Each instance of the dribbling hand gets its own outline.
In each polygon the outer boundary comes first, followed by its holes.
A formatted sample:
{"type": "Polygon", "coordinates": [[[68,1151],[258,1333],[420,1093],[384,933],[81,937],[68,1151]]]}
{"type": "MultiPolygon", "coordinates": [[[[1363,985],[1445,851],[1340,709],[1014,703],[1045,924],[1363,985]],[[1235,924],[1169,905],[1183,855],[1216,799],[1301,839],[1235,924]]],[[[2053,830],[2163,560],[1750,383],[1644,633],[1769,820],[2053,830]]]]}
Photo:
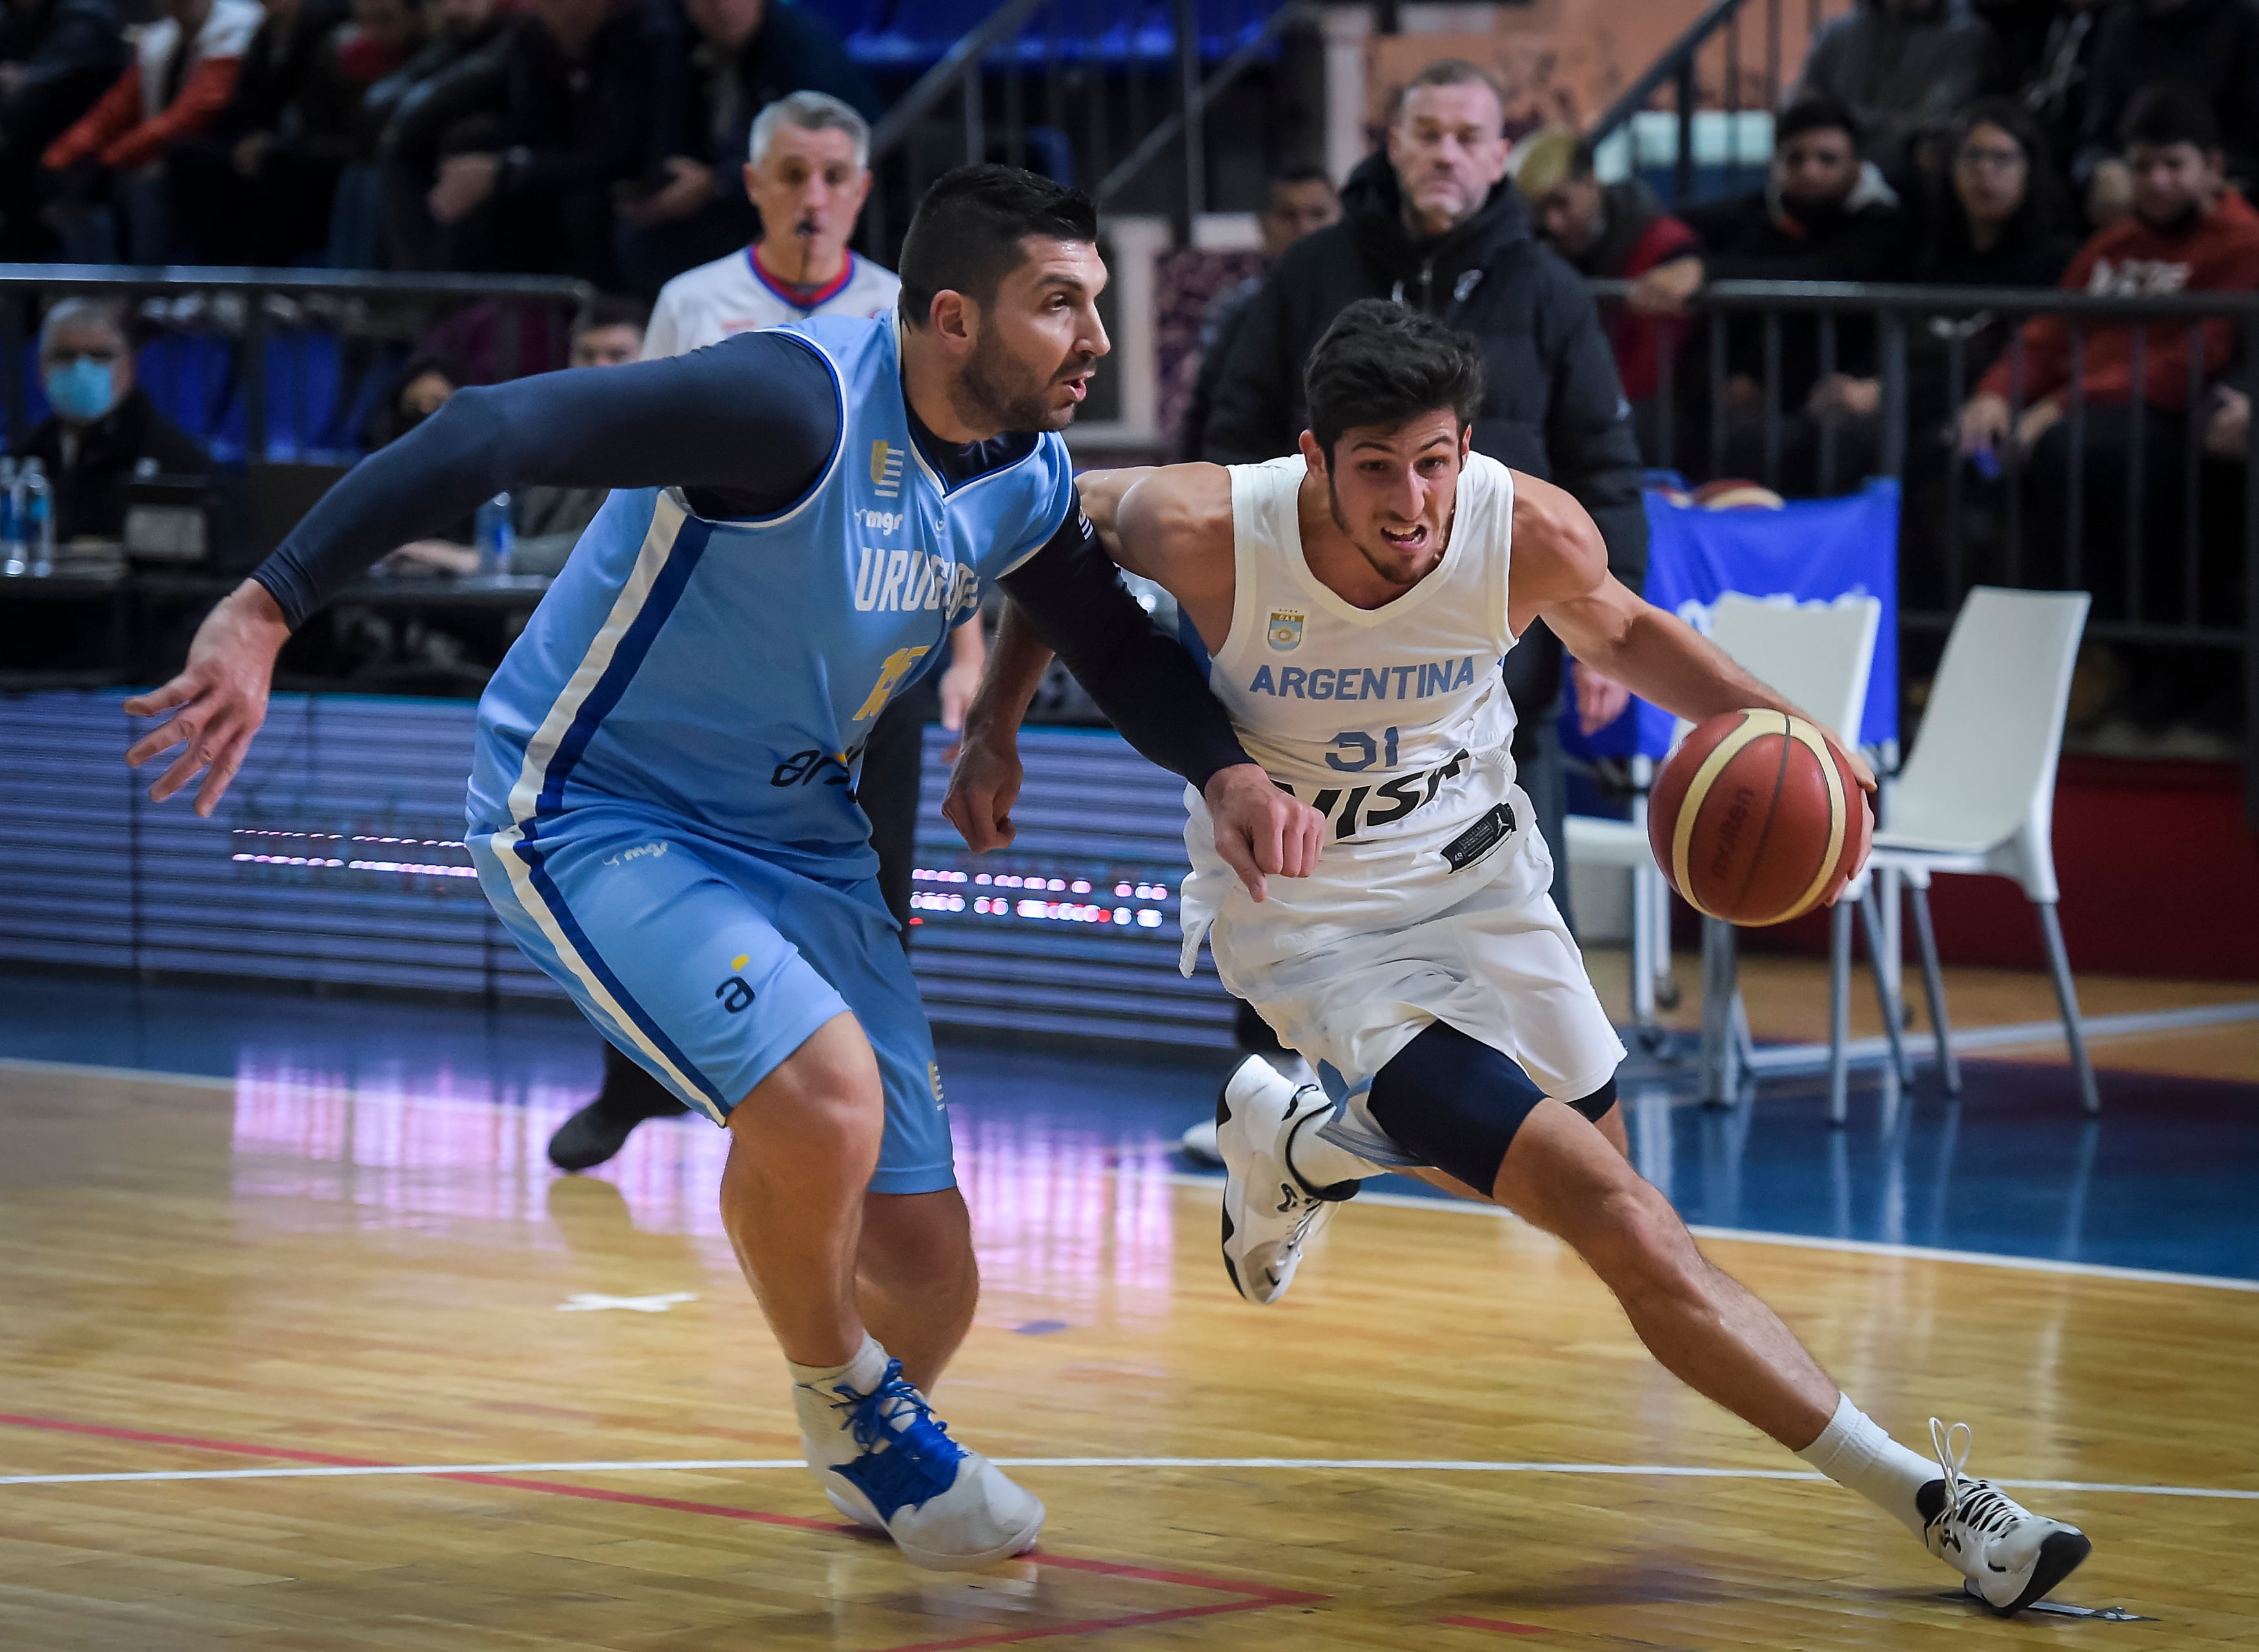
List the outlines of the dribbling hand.
{"type": "Polygon", "coordinates": [[[1009,846],[1017,834],[1009,813],[1023,782],[1023,771],[1014,736],[968,730],[958,749],[942,810],[972,851],[977,853],[1009,846]]]}
{"type": "Polygon", "coordinates": [[[134,744],[125,754],[126,764],[136,768],[176,746],[187,747],[148,790],[151,800],[161,802],[186,787],[199,771],[208,771],[194,803],[197,815],[209,817],[224,796],[265,716],[275,659],[290,630],[271,594],[254,581],[247,580],[215,608],[199,626],[182,671],[159,690],[126,700],[124,709],[131,715],[148,717],[173,709],[177,714],[134,744]]]}
{"type": "Polygon", "coordinates": [[[1279,789],[1260,766],[1249,762],[1220,770],[1209,780],[1203,793],[1215,828],[1217,853],[1235,870],[1256,902],[1267,899],[1267,876],[1308,877],[1315,870],[1326,824],[1325,816],[1279,789]]]}

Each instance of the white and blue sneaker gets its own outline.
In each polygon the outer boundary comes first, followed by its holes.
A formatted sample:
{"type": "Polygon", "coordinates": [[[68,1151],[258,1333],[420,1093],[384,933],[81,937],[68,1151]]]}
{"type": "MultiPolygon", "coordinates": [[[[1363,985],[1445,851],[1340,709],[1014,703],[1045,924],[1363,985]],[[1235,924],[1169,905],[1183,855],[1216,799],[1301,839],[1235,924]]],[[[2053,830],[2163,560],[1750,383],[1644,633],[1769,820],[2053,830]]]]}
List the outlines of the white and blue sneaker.
{"type": "Polygon", "coordinates": [[[880,1383],[867,1393],[839,1382],[826,1393],[800,1384],[794,1390],[806,1457],[835,1507],[859,1525],[887,1534],[911,1563],[933,1570],[973,1570],[997,1563],[1033,1548],[1046,1517],[1044,1505],[982,1456],[951,1440],[920,1391],[902,1378],[900,1362],[888,1358],[880,1383]]]}
{"type": "Polygon", "coordinates": [[[1965,1591],[2001,1616],[2010,1616],[2042,1599],[2088,1557],[2092,1543],[2079,1529],[2030,1513],[1989,1482],[1963,1472],[1970,1441],[1969,1425],[1958,1422],[1949,1428],[1935,1417],[1930,1421],[1932,1442],[1943,1477],[1921,1489],[1921,1511],[1926,1520],[1924,1541],[1932,1554],[1963,1572],[1965,1591]]]}
{"type": "Polygon", "coordinates": [[[1250,1056],[1235,1069],[1219,1093],[1215,1115],[1217,1146],[1226,1169],[1221,1245],[1227,1271],[1236,1291],[1250,1302],[1267,1306],[1283,1296],[1291,1284],[1305,1247],[1325,1226],[1340,1203],[1355,1195],[1358,1184],[1353,1180],[1319,1189],[1304,1181],[1290,1163],[1289,1148],[1296,1130],[1330,1114],[1332,1104],[1315,1084],[1298,1086],[1258,1056],[1250,1056]]]}

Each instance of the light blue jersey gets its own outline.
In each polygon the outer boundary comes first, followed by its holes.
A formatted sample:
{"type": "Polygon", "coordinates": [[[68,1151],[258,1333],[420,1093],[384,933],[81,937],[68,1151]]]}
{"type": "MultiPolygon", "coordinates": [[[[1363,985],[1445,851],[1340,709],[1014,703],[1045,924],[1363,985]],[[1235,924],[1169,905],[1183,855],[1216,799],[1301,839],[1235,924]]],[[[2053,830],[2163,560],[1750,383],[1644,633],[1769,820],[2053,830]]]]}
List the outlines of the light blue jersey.
{"type": "Polygon", "coordinates": [[[948,482],[912,438],[893,322],[819,317],[783,331],[826,364],[838,402],[841,439],[812,488],[787,509],[760,519],[713,520],[692,513],[677,489],[612,492],[482,698],[467,838],[484,889],[511,935],[615,1044],[681,1099],[719,1122],[813,1034],[842,1014],[853,1014],[875,1052],[886,1099],[886,1126],[873,1192],[916,1195],[953,1185],[950,1130],[930,1036],[895,926],[877,890],[869,825],[850,784],[869,731],[889,700],[935,666],[951,626],[973,616],[986,586],[1043,548],[1076,508],[1067,452],[1056,434],[1013,438],[979,474],[948,482]]]}
{"type": "Polygon", "coordinates": [[[948,486],[912,440],[894,320],[819,317],[780,330],[823,356],[840,395],[842,438],[820,481],[793,506],[770,517],[714,522],[691,514],[673,489],[612,493],[483,695],[469,809],[473,829],[538,836],[537,822],[595,801],[643,803],[791,869],[826,878],[861,879],[875,868],[867,821],[852,796],[851,774],[872,725],[889,700],[937,666],[950,628],[975,613],[986,586],[1040,549],[1075,507],[1068,452],[1056,433],[1035,438],[1019,461],[948,486]]]}

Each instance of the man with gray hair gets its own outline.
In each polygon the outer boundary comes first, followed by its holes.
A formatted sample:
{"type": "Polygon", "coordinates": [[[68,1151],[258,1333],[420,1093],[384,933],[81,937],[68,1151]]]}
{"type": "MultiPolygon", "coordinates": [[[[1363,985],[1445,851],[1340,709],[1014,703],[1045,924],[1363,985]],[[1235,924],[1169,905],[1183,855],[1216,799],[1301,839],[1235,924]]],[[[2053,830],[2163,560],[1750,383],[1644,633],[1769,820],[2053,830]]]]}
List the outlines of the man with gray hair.
{"type": "Polygon", "coordinates": [[[118,538],[123,530],[126,485],[145,459],[167,476],[203,476],[210,473],[210,461],[190,438],[165,418],[138,381],[122,308],[112,301],[72,297],[51,308],[39,331],[39,374],[51,415],[11,451],[16,459],[38,459],[53,487],[54,519],[58,540],[118,538]]]}
{"type": "Polygon", "coordinates": [[[847,246],[873,182],[868,165],[869,127],[854,108],[826,93],[800,90],[768,105],[752,123],[743,175],[745,193],[760,217],[761,236],[751,245],[677,276],[662,287],[645,338],[645,359],[669,356],[717,342],[735,332],[798,321],[818,313],[866,317],[882,314],[894,304],[900,284],[894,274],[856,255],[847,246]]]}

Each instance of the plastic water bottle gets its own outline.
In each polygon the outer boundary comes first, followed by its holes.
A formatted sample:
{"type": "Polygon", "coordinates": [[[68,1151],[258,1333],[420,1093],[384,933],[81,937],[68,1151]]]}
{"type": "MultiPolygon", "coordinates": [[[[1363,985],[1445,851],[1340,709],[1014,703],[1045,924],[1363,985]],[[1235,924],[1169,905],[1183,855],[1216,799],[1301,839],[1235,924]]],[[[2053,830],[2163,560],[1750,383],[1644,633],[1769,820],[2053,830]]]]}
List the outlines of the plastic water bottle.
{"type": "Polygon", "coordinates": [[[17,463],[12,457],[0,457],[0,577],[17,577],[26,573],[28,566],[21,524],[17,463]]]}
{"type": "Polygon", "coordinates": [[[480,572],[483,575],[507,575],[510,571],[514,539],[510,496],[503,492],[478,508],[475,526],[480,572]]]}
{"type": "Polygon", "coordinates": [[[18,476],[24,496],[18,519],[22,534],[30,550],[32,575],[46,578],[53,573],[55,534],[51,489],[39,459],[26,459],[18,476]]]}

